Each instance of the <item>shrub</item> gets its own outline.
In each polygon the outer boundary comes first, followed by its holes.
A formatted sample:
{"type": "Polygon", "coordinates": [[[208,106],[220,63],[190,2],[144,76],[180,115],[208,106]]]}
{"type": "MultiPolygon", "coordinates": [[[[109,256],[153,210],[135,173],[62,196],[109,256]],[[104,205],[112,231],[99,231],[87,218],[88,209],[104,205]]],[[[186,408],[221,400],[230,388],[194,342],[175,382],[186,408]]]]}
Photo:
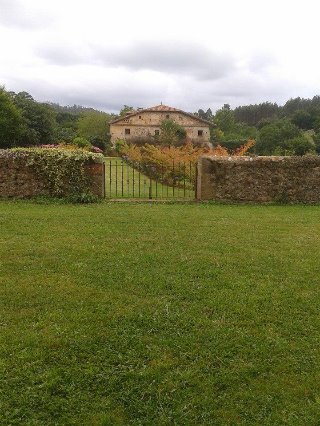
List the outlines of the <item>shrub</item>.
{"type": "Polygon", "coordinates": [[[37,177],[39,177],[44,184],[45,189],[49,195],[54,197],[77,196],[90,193],[91,183],[91,177],[85,171],[85,166],[94,163],[103,162],[103,155],[92,153],[81,150],[75,150],[36,148],[16,148],[9,150],[1,151],[1,158],[13,157],[19,160],[23,160],[27,166],[31,168],[37,177]]]}
{"type": "Polygon", "coordinates": [[[123,145],[120,152],[126,160],[130,162],[132,166],[138,168],[149,177],[154,178],[168,185],[172,185],[179,186],[180,183],[187,181],[192,187],[195,182],[194,167],[191,166],[196,164],[200,156],[204,155],[227,156],[231,155],[242,156],[256,143],[251,139],[247,143],[241,146],[236,150],[230,153],[227,149],[219,145],[214,148],[210,148],[194,146],[190,143],[185,144],[182,146],[155,146],[150,144],[146,144],[142,147],[134,145],[123,145]]]}
{"type": "Polygon", "coordinates": [[[277,147],[274,151],[276,155],[293,155],[302,156],[308,154],[314,154],[316,148],[315,144],[312,139],[308,139],[306,136],[302,135],[294,138],[283,141],[282,144],[277,147]]]}
{"type": "Polygon", "coordinates": [[[114,147],[115,151],[119,154],[123,153],[128,147],[127,142],[125,140],[121,139],[117,139],[114,145],[114,147]]]}
{"type": "Polygon", "coordinates": [[[82,137],[77,137],[73,139],[72,144],[79,148],[85,148],[90,149],[92,145],[91,144],[88,140],[82,137]]]}
{"type": "Polygon", "coordinates": [[[291,140],[291,145],[294,150],[294,154],[300,156],[308,154],[315,154],[315,143],[309,139],[305,136],[300,136],[302,137],[298,137],[291,140]]]}

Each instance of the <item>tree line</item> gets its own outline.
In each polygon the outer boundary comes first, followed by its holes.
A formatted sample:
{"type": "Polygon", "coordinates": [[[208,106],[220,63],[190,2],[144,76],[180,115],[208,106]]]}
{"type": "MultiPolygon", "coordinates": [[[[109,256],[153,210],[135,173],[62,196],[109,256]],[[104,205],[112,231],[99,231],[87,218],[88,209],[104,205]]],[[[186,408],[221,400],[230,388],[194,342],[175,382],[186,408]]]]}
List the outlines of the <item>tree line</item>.
{"type": "Polygon", "coordinates": [[[206,111],[200,109],[195,114],[215,124],[211,131],[211,143],[222,145],[229,149],[234,149],[248,139],[255,139],[256,143],[252,150],[259,155],[303,155],[309,153],[320,153],[320,96],[314,96],[311,100],[298,97],[287,101],[283,106],[268,102],[257,104],[242,106],[231,109],[230,105],[226,104],[213,114],[210,108],[206,111]]]}
{"type": "Polygon", "coordinates": [[[8,92],[4,88],[0,88],[0,148],[8,148],[20,146],[34,146],[63,143],[64,144],[74,144],[80,147],[92,145],[105,151],[110,143],[109,122],[118,116],[114,114],[110,114],[90,108],[77,105],[69,106],[61,106],[55,103],[45,103],[37,102],[28,92],[8,92]]]}
{"type": "MultiPolygon", "coordinates": [[[[259,155],[302,155],[308,153],[320,153],[320,96],[315,96],[310,99],[299,98],[290,99],[282,106],[268,102],[257,104],[241,106],[231,109],[230,104],[225,104],[214,113],[210,108],[206,110],[200,109],[194,114],[211,122],[211,141],[213,145],[221,145],[230,150],[235,150],[249,139],[254,139],[256,143],[252,150],[259,155]]],[[[94,146],[106,151],[111,148],[109,122],[134,109],[126,104],[118,114],[108,113],[79,105],[67,106],[62,106],[56,103],[46,103],[38,102],[27,92],[10,92],[0,87],[0,148],[8,148],[18,146],[30,146],[45,145],[54,143],[73,144],[81,147],[94,146]]],[[[159,138],[159,143],[163,142],[163,138],[159,138]]]]}

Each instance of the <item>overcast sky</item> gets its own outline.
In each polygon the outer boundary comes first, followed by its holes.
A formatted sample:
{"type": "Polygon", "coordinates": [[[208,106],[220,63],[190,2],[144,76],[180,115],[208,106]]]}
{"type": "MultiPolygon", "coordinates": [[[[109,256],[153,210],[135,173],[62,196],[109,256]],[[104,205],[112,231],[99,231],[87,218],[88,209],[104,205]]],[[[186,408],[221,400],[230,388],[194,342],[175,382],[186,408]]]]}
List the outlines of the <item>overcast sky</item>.
{"type": "Polygon", "coordinates": [[[79,104],[107,111],[117,111],[125,104],[137,107],[148,107],[162,103],[192,112],[200,108],[216,110],[226,103],[236,106],[267,101],[283,103],[291,97],[311,97],[320,93],[320,59],[319,50],[320,4],[318,0],[291,1],[283,0],[202,0],[198,1],[180,0],[122,0],[118,1],[98,0],[0,0],[0,83],[8,90],[29,92],[36,100],[58,102],[63,105],[79,104]]]}

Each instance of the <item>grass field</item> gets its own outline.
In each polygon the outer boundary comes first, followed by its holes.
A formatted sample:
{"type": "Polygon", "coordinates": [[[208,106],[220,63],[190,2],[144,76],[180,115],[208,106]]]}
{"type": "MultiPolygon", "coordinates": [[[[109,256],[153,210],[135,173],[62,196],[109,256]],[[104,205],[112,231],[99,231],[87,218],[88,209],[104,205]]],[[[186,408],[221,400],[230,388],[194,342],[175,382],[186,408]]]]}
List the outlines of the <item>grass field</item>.
{"type": "MultiPolygon", "coordinates": [[[[179,186],[172,187],[161,183],[155,180],[151,179],[147,176],[141,173],[136,169],[129,166],[125,161],[120,158],[111,157],[107,157],[105,161],[106,173],[106,197],[112,199],[116,198],[167,199],[195,199],[195,191],[190,182],[187,181],[179,186]]],[[[190,169],[195,175],[195,167],[190,165],[190,169]]]]}
{"type": "Polygon", "coordinates": [[[0,202],[0,292],[0,351],[0,425],[306,425],[318,425],[320,417],[320,206],[246,206],[203,204],[106,203],[84,206],[61,204],[37,204],[30,202],[0,202]]]}

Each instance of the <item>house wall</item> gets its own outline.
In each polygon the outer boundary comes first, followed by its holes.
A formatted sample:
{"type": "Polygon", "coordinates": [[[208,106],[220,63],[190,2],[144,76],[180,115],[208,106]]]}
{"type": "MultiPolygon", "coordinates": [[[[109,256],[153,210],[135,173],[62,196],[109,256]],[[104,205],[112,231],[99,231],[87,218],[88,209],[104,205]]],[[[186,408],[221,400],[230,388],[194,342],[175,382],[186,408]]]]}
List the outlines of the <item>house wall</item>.
{"type": "Polygon", "coordinates": [[[305,156],[303,157],[203,157],[199,159],[198,170],[197,198],[201,200],[211,200],[253,202],[289,202],[320,203],[320,156],[305,156]]]}
{"type": "Polygon", "coordinates": [[[155,131],[160,129],[160,125],[162,121],[168,118],[173,120],[185,128],[187,135],[187,139],[194,143],[203,144],[209,143],[210,136],[209,125],[178,112],[153,112],[142,112],[132,117],[125,118],[120,122],[110,125],[111,138],[111,142],[115,142],[118,139],[124,139],[128,141],[132,141],[135,139],[144,139],[149,140],[155,136],[155,131]],[[203,130],[203,136],[199,137],[198,134],[198,130],[203,130]],[[125,129],[130,129],[130,135],[125,134],[125,129]]]}

